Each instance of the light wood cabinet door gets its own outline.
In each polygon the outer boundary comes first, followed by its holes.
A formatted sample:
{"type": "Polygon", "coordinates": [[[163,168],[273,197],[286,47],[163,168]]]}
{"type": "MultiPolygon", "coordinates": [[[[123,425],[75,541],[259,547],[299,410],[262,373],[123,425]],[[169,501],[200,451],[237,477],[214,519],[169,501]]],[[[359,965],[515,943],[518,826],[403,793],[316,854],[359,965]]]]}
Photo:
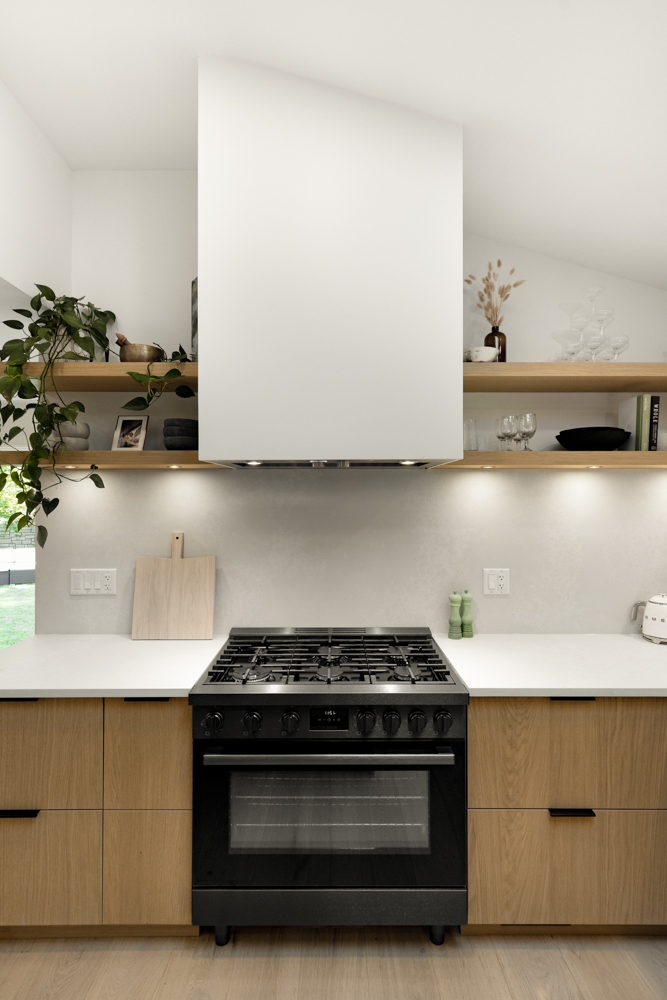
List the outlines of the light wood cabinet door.
{"type": "Polygon", "coordinates": [[[667,809],[667,698],[605,698],[592,701],[552,701],[547,698],[471,698],[468,716],[469,807],[474,808],[530,808],[561,807],[613,809],[667,809]]]}
{"type": "Polygon", "coordinates": [[[493,810],[470,810],[469,815],[469,923],[474,924],[667,924],[667,811],[647,810],[601,810],[592,818],[552,818],[547,810],[493,810]]]}
{"type": "Polygon", "coordinates": [[[104,804],[105,809],[192,809],[192,730],[191,711],[185,698],[175,698],[165,702],[127,702],[122,699],[105,699],[104,804]]]}
{"type": "Polygon", "coordinates": [[[191,923],[191,839],[192,815],[190,811],[112,811],[104,812],[104,892],[103,923],[108,924],[162,924],[181,925],[191,923]]]}
{"type": "Polygon", "coordinates": [[[66,810],[62,811],[42,811],[34,818],[0,818],[0,925],[83,925],[100,924],[102,920],[102,811],[66,810]]]}
{"type": "Polygon", "coordinates": [[[57,698],[26,702],[16,701],[0,702],[0,809],[102,809],[103,779],[103,699],[63,699],[57,698]]]}

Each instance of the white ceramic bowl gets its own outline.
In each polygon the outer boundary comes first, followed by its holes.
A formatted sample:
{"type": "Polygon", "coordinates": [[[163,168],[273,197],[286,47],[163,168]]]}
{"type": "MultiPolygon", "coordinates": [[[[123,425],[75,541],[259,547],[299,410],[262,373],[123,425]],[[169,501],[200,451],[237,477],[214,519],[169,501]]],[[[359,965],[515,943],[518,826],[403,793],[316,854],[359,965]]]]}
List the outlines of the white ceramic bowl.
{"type": "Polygon", "coordinates": [[[499,349],[496,347],[481,346],[481,347],[472,348],[470,352],[470,360],[473,362],[491,362],[495,361],[499,353],[499,349]]]}

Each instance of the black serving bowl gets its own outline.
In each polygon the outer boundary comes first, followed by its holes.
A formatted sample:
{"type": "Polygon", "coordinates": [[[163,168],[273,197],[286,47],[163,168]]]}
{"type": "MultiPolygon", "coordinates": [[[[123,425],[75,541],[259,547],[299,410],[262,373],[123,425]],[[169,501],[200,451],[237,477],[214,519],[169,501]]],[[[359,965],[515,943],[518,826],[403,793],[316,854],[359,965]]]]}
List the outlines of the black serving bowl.
{"type": "Polygon", "coordinates": [[[631,432],[615,427],[585,427],[565,430],[556,435],[556,439],[564,449],[574,451],[611,451],[616,450],[628,440],[631,432]]]}

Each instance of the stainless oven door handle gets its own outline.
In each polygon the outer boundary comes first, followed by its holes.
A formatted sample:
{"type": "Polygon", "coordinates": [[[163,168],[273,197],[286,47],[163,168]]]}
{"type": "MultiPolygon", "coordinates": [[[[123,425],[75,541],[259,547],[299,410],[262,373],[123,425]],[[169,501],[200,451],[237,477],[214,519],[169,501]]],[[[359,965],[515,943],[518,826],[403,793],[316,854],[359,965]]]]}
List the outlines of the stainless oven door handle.
{"type": "Polygon", "coordinates": [[[300,765],[402,765],[455,765],[455,753],[448,747],[441,752],[433,754],[281,754],[258,755],[206,753],[202,756],[204,765],[239,766],[276,764],[289,766],[300,765]]]}

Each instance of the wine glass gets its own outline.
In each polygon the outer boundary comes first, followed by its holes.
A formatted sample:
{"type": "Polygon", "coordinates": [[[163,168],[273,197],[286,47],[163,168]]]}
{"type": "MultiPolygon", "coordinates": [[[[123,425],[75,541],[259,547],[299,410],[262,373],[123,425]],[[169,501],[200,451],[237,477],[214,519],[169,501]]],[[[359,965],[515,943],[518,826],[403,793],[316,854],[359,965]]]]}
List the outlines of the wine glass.
{"type": "Polygon", "coordinates": [[[504,420],[508,439],[508,450],[515,450],[511,442],[518,441],[519,429],[519,419],[518,415],[505,416],[504,420]]]}
{"type": "Polygon", "coordinates": [[[617,362],[619,355],[629,348],[629,337],[623,335],[612,338],[609,345],[611,350],[613,353],[613,360],[617,362]]]}
{"type": "Polygon", "coordinates": [[[536,415],[532,413],[521,414],[519,421],[519,435],[520,445],[519,450],[531,450],[528,446],[528,440],[532,439],[536,431],[536,415]]]}
{"type": "Polygon", "coordinates": [[[499,417],[495,419],[495,433],[500,443],[500,450],[508,450],[509,445],[507,429],[505,424],[506,418],[504,417],[499,417]]]}

